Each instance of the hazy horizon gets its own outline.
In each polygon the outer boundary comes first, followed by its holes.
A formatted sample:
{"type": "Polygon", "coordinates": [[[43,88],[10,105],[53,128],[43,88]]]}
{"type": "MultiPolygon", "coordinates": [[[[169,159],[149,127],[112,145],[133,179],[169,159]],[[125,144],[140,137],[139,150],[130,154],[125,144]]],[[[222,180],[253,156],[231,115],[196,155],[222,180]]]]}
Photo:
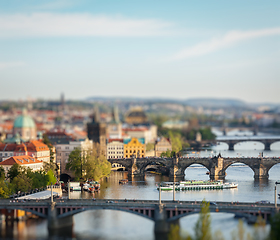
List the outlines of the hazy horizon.
{"type": "Polygon", "coordinates": [[[0,100],[51,99],[59,99],[62,92],[67,100],[80,100],[95,96],[114,97],[164,98],[182,100],[196,98],[221,98],[241,100],[247,103],[279,103],[280,77],[280,1],[265,2],[258,0],[253,2],[235,1],[209,1],[191,2],[180,0],[172,2],[166,0],[156,1],[131,1],[127,0],[113,1],[84,0],[30,1],[10,0],[0,2],[0,67],[1,91],[0,100]]]}

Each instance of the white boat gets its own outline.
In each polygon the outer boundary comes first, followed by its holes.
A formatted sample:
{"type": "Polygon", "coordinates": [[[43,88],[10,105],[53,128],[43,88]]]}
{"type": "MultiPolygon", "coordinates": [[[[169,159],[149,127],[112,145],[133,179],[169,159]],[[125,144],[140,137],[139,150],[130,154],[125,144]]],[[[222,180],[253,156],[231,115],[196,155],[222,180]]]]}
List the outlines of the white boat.
{"type": "Polygon", "coordinates": [[[90,184],[88,183],[84,183],[83,185],[83,189],[84,191],[88,191],[90,184]]]}
{"type": "Polygon", "coordinates": [[[81,187],[79,182],[69,182],[70,191],[81,191],[81,187]]]}
{"type": "MultiPolygon", "coordinates": [[[[239,184],[235,183],[223,183],[223,181],[222,180],[210,181],[196,180],[192,180],[194,181],[185,181],[175,182],[175,191],[179,191],[198,190],[216,190],[233,188],[237,188],[239,184]]],[[[160,185],[162,185],[161,188],[162,191],[172,191],[173,189],[173,182],[165,182],[160,185]]],[[[159,189],[159,187],[156,188],[159,189]]]]}

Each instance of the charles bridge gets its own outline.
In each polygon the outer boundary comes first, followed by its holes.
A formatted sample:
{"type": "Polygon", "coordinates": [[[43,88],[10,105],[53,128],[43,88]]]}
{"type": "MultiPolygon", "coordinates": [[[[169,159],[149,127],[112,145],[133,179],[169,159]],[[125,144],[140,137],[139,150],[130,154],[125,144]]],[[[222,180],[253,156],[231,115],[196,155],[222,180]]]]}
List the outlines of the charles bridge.
{"type": "MultiPolygon", "coordinates": [[[[9,212],[16,210],[23,210],[31,213],[39,217],[47,219],[49,232],[51,234],[59,230],[71,229],[74,223],[73,218],[74,215],[85,211],[94,210],[114,210],[128,212],[148,219],[154,222],[154,230],[156,239],[165,239],[170,229],[171,224],[179,224],[179,219],[189,215],[199,213],[201,209],[201,202],[193,201],[163,201],[149,200],[105,199],[55,199],[55,201],[51,200],[12,201],[10,200],[0,200],[0,209],[7,211],[6,218],[9,221],[9,212]]],[[[278,212],[278,207],[271,204],[261,205],[263,204],[247,203],[218,202],[209,206],[210,212],[218,212],[233,213],[237,217],[242,217],[254,223],[259,215],[268,222],[271,216],[278,212]]]]}
{"type": "Polygon", "coordinates": [[[261,157],[257,158],[251,157],[247,158],[243,157],[233,158],[224,158],[220,155],[210,158],[202,157],[193,158],[195,157],[186,158],[188,157],[174,158],[136,158],[136,157],[128,159],[107,159],[112,164],[117,164],[120,166],[125,168],[130,176],[135,176],[144,177],[146,169],[150,166],[158,166],[159,169],[167,169],[169,177],[174,178],[183,178],[185,175],[185,170],[193,164],[199,164],[205,166],[209,172],[210,179],[217,179],[224,180],[226,175],[226,171],[228,167],[235,163],[242,163],[248,166],[253,170],[255,179],[269,179],[269,171],[272,167],[280,162],[280,158],[276,157],[261,157]]]}

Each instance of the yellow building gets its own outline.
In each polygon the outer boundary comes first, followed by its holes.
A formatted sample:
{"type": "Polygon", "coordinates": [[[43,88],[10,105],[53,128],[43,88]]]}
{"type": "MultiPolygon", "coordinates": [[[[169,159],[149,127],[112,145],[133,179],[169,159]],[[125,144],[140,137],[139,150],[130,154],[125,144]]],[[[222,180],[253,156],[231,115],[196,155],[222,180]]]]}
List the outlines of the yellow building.
{"type": "Polygon", "coordinates": [[[131,141],[126,144],[124,144],[124,157],[127,158],[131,158],[133,155],[139,158],[141,157],[145,157],[145,154],[146,148],[145,144],[141,144],[138,140],[137,138],[132,138],[131,141]]]}

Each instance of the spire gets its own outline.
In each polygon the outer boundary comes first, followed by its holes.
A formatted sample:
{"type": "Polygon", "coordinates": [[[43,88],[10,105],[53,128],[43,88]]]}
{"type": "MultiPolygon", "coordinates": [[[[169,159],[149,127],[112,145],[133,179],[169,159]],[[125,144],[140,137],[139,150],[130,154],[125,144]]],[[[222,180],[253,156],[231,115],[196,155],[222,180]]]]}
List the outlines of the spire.
{"type": "Polygon", "coordinates": [[[94,110],[94,112],[92,122],[95,123],[100,123],[100,116],[99,109],[97,105],[95,105],[94,110]]]}
{"type": "Polygon", "coordinates": [[[118,107],[116,106],[115,105],[112,111],[112,120],[114,123],[118,123],[121,121],[119,120],[118,107]]]}

